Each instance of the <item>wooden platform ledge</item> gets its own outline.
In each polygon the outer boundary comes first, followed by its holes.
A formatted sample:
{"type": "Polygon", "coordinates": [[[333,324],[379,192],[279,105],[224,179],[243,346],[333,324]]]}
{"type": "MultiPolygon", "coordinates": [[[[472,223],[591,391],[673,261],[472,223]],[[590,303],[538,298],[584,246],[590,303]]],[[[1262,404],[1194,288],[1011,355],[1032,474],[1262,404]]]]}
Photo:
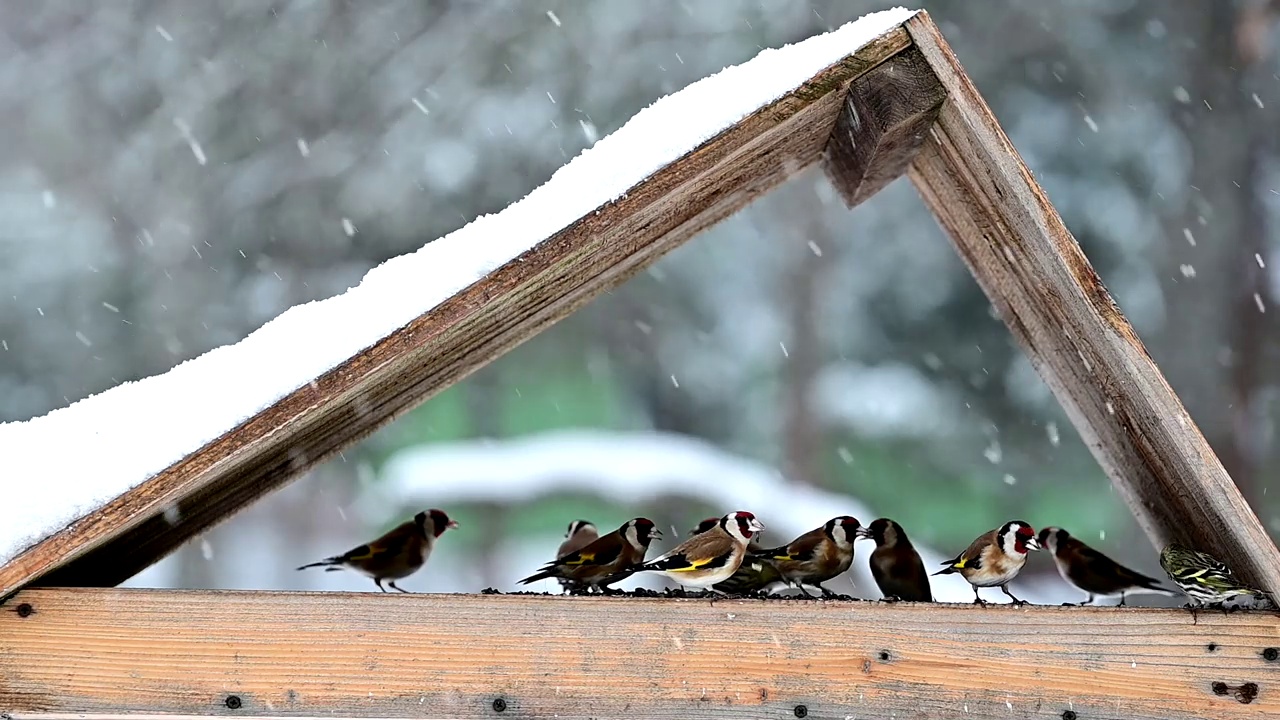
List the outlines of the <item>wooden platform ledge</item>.
{"type": "Polygon", "coordinates": [[[36,589],[22,591],[0,607],[0,711],[16,719],[150,714],[264,717],[492,718],[680,718],[1080,718],[1180,719],[1280,717],[1280,618],[1270,613],[1191,613],[1181,610],[945,605],[832,601],[680,600],[587,597],[155,591],[115,589],[36,589]]]}

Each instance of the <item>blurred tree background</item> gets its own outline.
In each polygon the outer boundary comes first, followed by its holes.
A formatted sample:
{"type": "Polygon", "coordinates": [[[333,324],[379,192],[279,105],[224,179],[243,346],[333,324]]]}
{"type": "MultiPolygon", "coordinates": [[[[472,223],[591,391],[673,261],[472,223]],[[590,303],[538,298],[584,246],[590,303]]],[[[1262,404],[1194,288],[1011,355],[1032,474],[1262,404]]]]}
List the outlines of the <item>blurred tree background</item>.
{"type": "MultiPolygon", "coordinates": [[[[341,293],[374,266],[508,205],[657,98],[769,47],[802,40],[890,4],[841,0],[547,0],[116,2],[26,1],[0,4],[0,113],[6,150],[0,163],[0,421],[25,420],[240,339],[291,305],[341,293]]],[[[392,459],[413,447],[585,427],[687,434],[780,470],[790,480],[854,497],[902,522],[917,540],[951,551],[1011,517],[1061,526],[1149,572],[1155,556],[1106,478],[910,187],[902,180],[851,214],[813,169],[671,254],[651,269],[175,555],[149,582],[202,588],[244,585],[245,538],[271,534],[284,556],[262,582],[299,587],[321,581],[288,572],[296,563],[341,550],[418,509],[410,504],[347,515],[392,459]]],[[[924,2],[1070,228],[1273,536],[1280,535],[1280,505],[1269,495],[1279,400],[1274,323],[1280,68],[1274,46],[1280,2],[983,0],[969,3],[924,2]]],[[[526,537],[553,548],[568,521],[583,514],[611,527],[639,510],[578,493],[448,508],[465,522],[444,554],[482,569],[478,581],[507,588],[514,578],[492,560],[505,544],[526,537]]],[[[683,526],[726,509],[669,499],[645,508],[683,526]]]]}

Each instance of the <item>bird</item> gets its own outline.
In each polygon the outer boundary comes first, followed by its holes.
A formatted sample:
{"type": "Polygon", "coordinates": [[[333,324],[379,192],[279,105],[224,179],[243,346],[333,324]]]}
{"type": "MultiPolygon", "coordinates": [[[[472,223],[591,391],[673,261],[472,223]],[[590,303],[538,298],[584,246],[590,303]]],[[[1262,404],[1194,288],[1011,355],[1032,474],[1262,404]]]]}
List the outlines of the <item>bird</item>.
{"type": "MultiPolygon", "coordinates": [[[[591,522],[579,519],[570,523],[565,534],[565,539],[558,548],[556,554],[557,559],[576,551],[596,540],[599,536],[596,526],[591,522]]],[[[558,580],[561,586],[567,591],[572,591],[579,588],[579,583],[571,578],[559,577],[558,580]]]]}
{"type": "Polygon", "coordinates": [[[458,523],[441,510],[431,509],[416,514],[412,520],[404,522],[376,539],[341,554],[295,568],[299,570],[315,567],[324,567],[326,572],[346,569],[370,577],[381,591],[387,592],[382,581],[399,592],[409,592],[396,585],[395,581],[405,578],[422,568],[428,559],[438,538],[448,529],[458,527],[458,523]]]}
{"type": "Polygon", "coordinates": [[[1025,564],[1028,550],[1040,550],[1034,529],[1028,523],[1014,520],[977,538],[964,551],[954,558],[943,563],[944,568],[932,575],[959,573],[973,586],[976,604],[986,604],[978,592],[979,588],[997,586],[1017,605],[1027,604],[1009,592],[1007,585],[1020,571],[1025,564]]]}
{"type": "MultiPolygon", "coordinates": [[[[744,595],[762,590],[769,591],[776,586],[787,586],[775,565],[754,555],[761,549],[758,541],[760,533],[755,533],[747,546],[747,554],[737,571],[727,579],[713,586],[715,590],[732,595],[744,595]]],[[[702,520],[688,535],[692,536],[705,532],[716,526],[720,521],[719,516],[702,520]]]]}
{"type": "Polygon", "coordinates": [[[1229,602],[1238,607],[1270,607],[1274,605],[1272,598],[1263,591],[1251,588],[1239,581],[1229,567],[1208,553],[1190,549],[1178,543],[1171,543],[1162,549],[1160,557],[1161,566],[1173,581],[1188,597],[1192,608],[1204,605],[1221,607],[1225,610],[1229,602]]]}
{"type": "Polygon", "coordinates": [[[536,573],[517,582],[526,585],[546,578],[569,579],[579,588],[605,590],[608,585],[624,579],[634,573],[644,558],[652,539],[662,535],[651,519],[638,517],[625,522],[615,531],[598,538],[579,549],[565,554],[546,564],[536,573]]]}
{"type": "Polygon", "coordinates": [[[885,599],[921,602],[932,602],[933,598],[927,572],[921,558],[900,524],[888,518],[879,518],[866,527],[859,529],[857,537],[872,539],[876,545],[869,558],[869,565],[872,576],[885,599]]]}
{"type": "Polygon", "coordinates": [[[758,551],[754,556],[772,563],[785,581],[808,595],[807,585],[818,588],[824,597],[835,594],[820,584],[847,571],[852,563],[857,530],[861,527],[858,520],[850,516],[838,516],[829,520],[823,525],[799,536],[786,545],[758,551]]]}
{"type": "Polygon", "coordinates": [[[753,534],[765,530],[752,512],[736,511],[724,515],[714,527],[688,539],[671,550],[642,565],[638,570],[658,573],[683,586],[703,588],[717,594],[726,595],[725,591],[715,590],[713,586],[731,577],[738,569],[746,554],[746,548],[753,534]]]}
{"type": "Polygon", "coordinates": [[[1119,605],[1124,605],[1126,593],[1151,592],[1168,595],[1173,593],[1161,587],[1159,581],[1123,566],[1071,535],[1063,528],[1051,526],[1041,529],[1038,539],[1041,547],[1049,551],[1060,574],[1067,583],[1087,593],[1087,597],[1080,605],[1092,604],[1096,596],[1120,596],[1119,605]]]}

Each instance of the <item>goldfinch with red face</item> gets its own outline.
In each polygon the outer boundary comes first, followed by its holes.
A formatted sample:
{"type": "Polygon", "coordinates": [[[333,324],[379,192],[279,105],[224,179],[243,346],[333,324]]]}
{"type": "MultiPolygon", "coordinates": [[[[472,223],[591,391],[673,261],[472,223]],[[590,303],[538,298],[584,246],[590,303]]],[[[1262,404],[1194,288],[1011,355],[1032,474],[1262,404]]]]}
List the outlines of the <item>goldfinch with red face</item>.
{"type": "Polygon", "coordinates": [[[1119,564],[1100,552],[1090,547],[1060,527],[1047,527],[1040,530],[1039,539],[1041,546],[1049,551],[1062,578],[1071,585],[1087,593],[1087,599],[1080,604],[1091,604],[1096,596],[1120,596],[1119,605],[1124,605],[1126,592],[1152,592],[1169,596],[1174,593],[1161,587],[1158,581],[1119,564]]]}
{"type": "Polygon", "coordinates": [[[967,549],[953,559],[943,563],[944,569],[932,575],[958,573],[973,586],[976,604],[986,604],[978,592],[978,588],[998,586],[1017,605],[1027,604],[1009,592],[1007,584],[1016,577],[1025,564],[1028,550],[1040,550],[1034,529],[1023,521],[1012,521],[975,539],[967,549]]]}
{"type": "Polygon", "coordinates": [[[630,576],[637,570],[653,538],[662,536],[652,521],[646,518],[640,517],[628,521],[613,532],[598,538],[579,549],[566,554],[546,564],[535,574],[518,581],[522,585],[548,578],[567,579],[573,581],[577,586],[604,591],[609,585],[630,576]]]}
{"type": "MultiPolygon", "coordinates": [[[[758,542],[760,533],[756,533],[748,543],[747,554],[737,571],[726,580],[715,585],[713,589],[731,595],[744,595],[762,590],[771,591],[776,587],[786,587],[787,584],[773,564],[756,556],[761,549],[758,542]]],[[[713,528],[720,522],[720,517],[706,518],[688,534],[697,535],[713,528]]]]}
{"type": "Polygon", "coordinates": [[[731,577],[739,568],[746,554],[746,548],[753,534],[764,531],[764,527],[751,512],[737,511],[724,515],[713,528],[690,538],[676,547],[641,566],[638,570],[658,573],[682,586],[703,588],[724,596],[724,591],[715,590],[713,586],[731,577]]]}
{"type": "MultiPolygon", "coordinates": [[[[588,521],[579,519],[570,523],[565,535],[565,539],[558,548],[555,557],[559,559],[584,547],[599,538],[597,527],[588,521]]],[[[557,578],[562,587],[567,591],[577,590],[580,586],[575,580],[561,577],[557,578]]]]}
{"type": "Polygon", "coordinates": [[[903,529],[897,522],[887,518],[879,518],[866,527],[858,530],[858,537],[875,540],[876,548],[870,555],[869,564],[872,576],[886,600],[898,600],[920,602],[933,602],[927,571],[921,558],[903,529]]]}
{"type": "Polygon", "coordinates": [[[773,564],[786,582],[808,595],[807,587],[814,587],[820,590],[823,596],[829,596],[834,594],[820,584],[840,575],[848,570],[852,563],[857,530],[861,527],[858,520],[849,516],[839,516],[829,520],[825,524],[798,537],[786,545],[757,552],[756,556],[773,564]]]}
{"type": "Polygon", "coordinates": [[[380,537],[345,553],[295,568],[301,570],[313,567],[324,567],[327,572],[346,569],[370,577],[384,593],[383,581],[399,592],[409,592],[397,586],[394,581],[407,577],[423,567],[430,555],[438,538],[448,529],[458,527],[458,523],[437,508],[418,513],[412,520],[401,524],[380,537]]]}

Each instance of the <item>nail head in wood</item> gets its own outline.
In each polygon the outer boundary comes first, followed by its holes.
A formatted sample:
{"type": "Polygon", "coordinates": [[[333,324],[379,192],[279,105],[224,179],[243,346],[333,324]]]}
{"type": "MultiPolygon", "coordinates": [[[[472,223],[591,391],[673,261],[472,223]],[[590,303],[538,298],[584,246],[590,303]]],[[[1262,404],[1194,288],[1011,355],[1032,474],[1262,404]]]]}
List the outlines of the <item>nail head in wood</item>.
{"type": "Polygon", "coordinates": [[[905,172],[932,125],[946,96],[945,91],[917,48],[908,48],[857,79],[851,85],[826,148],[824,166],[828,177],[847,205],[852,208],[870,197],[905,172]]]}
{"type": "Polygon", "coordinates": [[[806,718],[808,714],[808,710],[807,705],[801,704],[795,707],[793,712],[796,718],[806,718]]]}
{"type": "Polygon", "coordinates": [[[22,618],[26,618],[34,613],[34,609],[32,605],[28,603],[21,603],[15,607],[16,614],[22,618]]]}
{"type": "Polygon", "coordinates": [[[1273,662],[1280,658],[1280,650],[1274,647],[1268,647],[1261,652],[1262,656],[1266,661],[1273,662]]]}
{"type": "Polygon", "coordinates": [[[493,700],[492,705],[493,710],[498,713],[502,713],[506,711],[507,707],[507,704],[504,698],[499,697],[493,700]]]}
{"type": "Polygon", "coordinates": [[[233,710],[237,710],[241,708],[243,703],[240,697],[236,695],[228,695],[225,700],[224,703],[227,708],[233,710]]]}

